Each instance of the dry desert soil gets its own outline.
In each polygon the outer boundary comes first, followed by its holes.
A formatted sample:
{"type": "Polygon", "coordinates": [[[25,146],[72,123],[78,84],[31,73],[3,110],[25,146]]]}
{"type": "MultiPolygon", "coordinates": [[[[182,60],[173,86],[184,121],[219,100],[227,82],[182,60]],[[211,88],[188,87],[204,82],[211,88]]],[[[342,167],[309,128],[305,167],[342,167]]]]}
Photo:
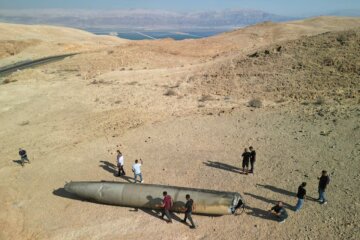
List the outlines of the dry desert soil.
{"type": "Polygon", "coordinates": [[[59,61],[15,72],[1,78],[0,93],[0,239],[270,239],[338,239],[360,240],[360,172],[360,18],[322,17],[286,23],[264,23],[203,39],[176,41],[170,39],[146,41],[131,41],[108,36],[97,36],[83,31],[60,27],[0,24],[0,67],[18,62],[65,53],[80,53],[59,61]],[[175,220],[170,226],[151,212],[78,200],[64,191],[63,186],[67,181],[132,181],[131,166],[137,157],[145,160],[142,169],[145,183],[160,184],[238,192],[244,197],[247,207],[242,214],[217,217],[193,215],[196,231],[175,220]],[[257,152],[256,170],[254,175],[240,174],[241,156],[244,148],[253,145],[257,152]],[[317,199],[317,180],[322,170],[328,170],[331,180],[327,191],[328,205],[321,205],[312,199],[317,199]],[[282,200],[290,216],[284,224],[279,224],[268,212],[275,202],[282,200]],[[297,188],[303,181],[307,182],[308,198],[300,212],[294,213],[297,188]],[[116,177],[115,157],[117,149],[123,151],[128,178],[116,177]],[[23,167],[17,162],[19,146],[26,149],[31,162],[23,167]]]}

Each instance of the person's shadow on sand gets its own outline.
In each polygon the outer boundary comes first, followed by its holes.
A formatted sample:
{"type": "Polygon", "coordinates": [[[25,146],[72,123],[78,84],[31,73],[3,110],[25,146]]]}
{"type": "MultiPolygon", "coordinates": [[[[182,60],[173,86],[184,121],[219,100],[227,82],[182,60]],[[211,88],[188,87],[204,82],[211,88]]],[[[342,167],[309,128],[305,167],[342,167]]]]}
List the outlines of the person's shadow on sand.
{"type": "Polygon", "coordinates": [[[246,214],[252,216],[265,219],[266,220],[274,221],[278,221],[275,217],[270,211],[257,208],[253,208],[248,206],[245,207],[246,211],[246,214]]]}
{"type": "Polygon", "coordinates": [[[22,160],[12,160],[13,162],[17,164],[22,165],[22,160]]]}
{"type": "Polygon", "coordinates": [[[99,167],[100,167],[104,169],[104,170],[109,172],[113,174],[115,176],[117,176],[118,171],[117,170],[117,166],[114,164],[110,162],[103,160],[99,161],[100,163],[99,167]]]}
{"type": "Polygon", "coordinates": [[[118,176],[118,170],[116,165],[110,162],[103,160],[102,160],[98,162],[100,162],[99,168],[100,167],[104,169],[104,170],[113,174],[113,176],[119,177],[130,183],[135,181],[130,177],[124,175],[118,176]]]}
{"type": "MultiPolygon", "coordinates": [[[[244,192],[244,195],[250,196],[254,198],[265,202],[268,203],[275,205],[281,200],[275,200],[269,199],[264,197],[249,193],[244,192]]],[[[295,207],[289,204],[282,201],[283,203],[284,208],[288,209],[289,210],[295,211],[295,207]]]]}
{"type": "Polygon", "coordinates": [[[212,161],[208,160],[207,162],[203,162],[203,164],[209,167],[217,168],[220,169],[236,173],[242,173],[240,168],[224,163],[216,161],[212,161]]]}
{"type": "Polygon", "coordinates": [[[289,196],[294,197],[296,196],[296,193],[283,189],[273,186],[269,185],[256,184],[256,186],[264,188],[272,191],[278,193],[289,196]]]}
{"type": "MultiPolygon", "coordinates": [[[[255,184],[259,187],[261,187],[272,191],[278,193],[289,196],[294,197],[296,197],[296,193],[294,192],[293,192],[283,189],[273,186],[269,185],[255,184]]],[[[308,200],[313,201],[317,201],[317,199],[313,197],[307,195],[306,198],[308,200]]]]}
{"type": "Polygon", "coordinates": [[[83,198],[81,198],[77,196],[74,194],[68,192],[63,188],[59,188],[55,190],[54,189],[53,194],[60,197],[67,198],[75,200],[84,201],[89,201],[91,200],[86,200],[83,198]]]}

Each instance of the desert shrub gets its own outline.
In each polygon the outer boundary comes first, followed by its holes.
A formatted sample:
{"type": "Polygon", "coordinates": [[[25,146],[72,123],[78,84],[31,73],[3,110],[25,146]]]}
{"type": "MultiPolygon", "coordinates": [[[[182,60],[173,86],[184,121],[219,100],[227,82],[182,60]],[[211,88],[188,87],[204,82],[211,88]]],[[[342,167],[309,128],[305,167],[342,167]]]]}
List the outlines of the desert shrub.
{"type": "Polygon", "coordinates": [[[248,56],[248,57],[255,58],[259,57],[260,56],[258,52],[254,52],[256,53],[253,53],[249,55],[248,56]]]}
{"type": "Polygon", "coordinates": [[[276,100],[276,103],[282,103],[286,102],[286,99],[284,98],[278,98],[280,99],[276,100]]]}
{"type": "Polygon", "coordinates": [[[202,95],[199,100],[199,102],[202,102],[214,100],[214,98],[210,95],[202,95]]]}
{"type": "Polygon", "coordinates": [[[176,83],[175,85],[169,87],[172,88],[178,88],[180,85],[180,83],[176,83]]]}
{"type": "Polygon", "coordinates": [[[318,96],[315,101],[315,105],[323,105],[325,102],[325,98],[321,96],[318,96]]]}
{"type": "Polygon", "coordinates": [[[11,82],[9,79],[6,79],[2,81],[2,84],[7,84],[11,82]]]}
{"type": "Polygon", "coordinates": [[[357,36],[356,32],[352,31],[347,31],[349,32],[345,32],[338,35],[336,39],[341,45],[345,45],[346,44],[352,39],[357,37],[357,36]]]}
{"type": "Polygon", "coordinates": [[[329,57],[325,57],[323,61],[323,65],[328,66],[333,66],[334,64],[334,60],[333,59],[329,57]]]}
{"type": "Polygon", "coordinates": [[[251,99],[248,103],[249,107],[257,108],[261,108],[262,106],[262,100],[258,98],[255,98],[251,99]]]}
{"type": "Polygon", "coordinates": [[[24,121],[18,124],[21,126],[25,126],[29,124],[31,122],[27,121],[24,121]]]}
{"type": "Polygon", "coordinates": [[[96,79],[92,81],[91,80],[90,84],[96,84],[94,85],[99,84],[103,84],[106,82],[103,80],[96,80],[96,79]]]}
{"type": "Polygon", "coordinates": [[[342,72],[343,73],[359,73],[359,68],[354,64],[349,62],[343,61],[345,62],[339,62],[337,67],[338,71],[342,72]]]}
{"type": "Polygon", "coordinates": [[[177,95],[175,91],[171,89],[169,89],[163,94],[166,96],[176,96],[177,95]]]}
{"type": "Polygon", "coordinates": [[[343,45],[347,42],[347,38],[345,34],[341,34],[335,39],[342,45],[343,45]]]}
{"type": "Polygon", "coordinates": [[[128,82],[127,85],[135,85],[139,82],[135,81],[130,81],[132,82],[128,82]]]}
{"type": "Polygon", "coordinates": [[[7,79],[3,80],[2,82],[0,77],[0,83],[5,84],[7,84],[18,81],[14,79],[15,80],[7,79]]]}

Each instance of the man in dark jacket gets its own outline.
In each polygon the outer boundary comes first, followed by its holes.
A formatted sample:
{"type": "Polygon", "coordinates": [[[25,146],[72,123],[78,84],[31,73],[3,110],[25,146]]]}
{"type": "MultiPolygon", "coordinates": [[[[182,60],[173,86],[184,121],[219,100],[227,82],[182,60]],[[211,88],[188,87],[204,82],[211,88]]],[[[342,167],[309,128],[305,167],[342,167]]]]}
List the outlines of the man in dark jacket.
{"type": "Polygon", "coordinates": [[[276,216],[278,221],[280,222],[278,223],[284,223],[285,221],[288,217],[288,216],[287,212],[283,206],[283,203],[279,201],[274,207],[272,207],[270,211],[276,216]]]}
{"type": "Polygon", "coordinates": [[[297,195],[298,201],[295,208],[295,212],[298,212],[301,208],[304,202],[304,200],[306,195],[306,191],[305,186],[306,188],[306,182],[304,182],[298,187],[298,191],[297,195]]]}
{"type": "Polygon", "coordinates": [[[330,181],[330,179],[327,173],[328,172],[324,170],[322,171],[322,175],[319,179],[318,177],[319,181],[318,189],[319,195],[319,200],[320,204],[327,204],[327,202],[325,196],[325,190],[330,181]]]}
{"type": "Polygon", "coordinates": [[[245,148],[244,153],[242,155],[243,158],[242,163],[243,172],[247,174],[248,174],[249,164],[251,153],[247,150],[249,149],[245,148]]]}
{"type": "Polygon", "coordinates": [[[252,146],[249,147],[250,153],[250,164],[251,168],[250,169],[250,173],[253,173],[254,175],[254,166],[256,159],[256,152],[253,148],[252,146]]]}
{"type": "Polygon", "coordinates": [[[194,223],[192,219],[192,215],[193,205],[194,204],[192,199],[191,199],[189,194],[187,194],[186,197],[187,203],[186,201],[185,208],[183,209],[185,212],[185,216],[183,221],[182,222],[186,223],[186,221],[188,218],[191,224],[190,228],[194,229],[196,228],[194,223]]]}
{"type": "Polygon", "coordinates": [[[27,156],[27,154],[25,150],[21,148],[19,148],[19,154],[21,158],[21,164],[23,167],[26,160],[28,163],[30,163],[30,161],[27,156]]]}

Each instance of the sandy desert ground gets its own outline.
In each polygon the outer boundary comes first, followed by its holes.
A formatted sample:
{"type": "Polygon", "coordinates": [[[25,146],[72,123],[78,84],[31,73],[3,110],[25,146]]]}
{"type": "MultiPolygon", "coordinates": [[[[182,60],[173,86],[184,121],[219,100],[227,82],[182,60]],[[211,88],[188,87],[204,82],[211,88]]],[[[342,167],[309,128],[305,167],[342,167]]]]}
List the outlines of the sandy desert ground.
{"type": "Polygon", "coordinates": [[[323,17],[287,23],[264,23],[205,39],[177,41],[169,39],[150,41],[130,41],[107,36],[96,36],[79,30],[55,27],[0,24],[0,66],[57,54],[76,52],[81,53],[61,61],[16,72],[3,78],[0,88],[0,239],[260,239],[360,239],[360,186],[360,117],[360,18],[323,17]],[[198,229],[193,230],[176,220],[170,225],[148,211],[99,204],[75,199],[63,190],[64,182],[82,180],[131,182],[131,166],[136,157],[144,160],[142,171],[146,183],[202,188],[241,193],[247,203],[246,211],[240,215],[215,217],[193,215],[198,229]],[[330,173],[331,182],[327,190],[328,204],[323,206],[309,198],[300,212],[293,212],[296,201],[295,193],[301,182],[307,181],[308,197],[317,198],[317,178],[324,168],[330,173]],[[253,145],[258,154],[255,175],[240,175],[241,155],[244,148],[253,145]],[[267,212],[277,200],[283,201],[289,214],[288,220],[280,225],[267,212]],[[129,178],[115,177],[115,152],[118,148],[124,153],[126,170],[129,178]],[[32,162],[22,167],[17,163],[19,146],[26,149],[32,162]]]}

